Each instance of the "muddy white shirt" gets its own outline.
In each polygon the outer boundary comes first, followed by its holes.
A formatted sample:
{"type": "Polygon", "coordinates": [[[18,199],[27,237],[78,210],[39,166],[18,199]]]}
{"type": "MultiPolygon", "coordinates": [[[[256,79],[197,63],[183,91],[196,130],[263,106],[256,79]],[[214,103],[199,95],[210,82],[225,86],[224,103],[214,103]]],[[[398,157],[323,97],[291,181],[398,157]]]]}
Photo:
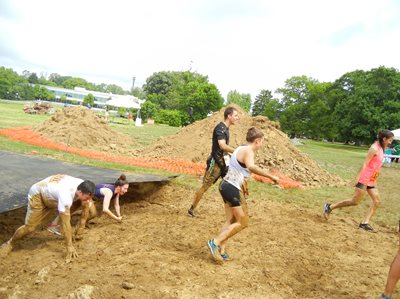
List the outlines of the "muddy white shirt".
{"type": "Polygon", "coordinates": [[[59,212],[65,212],[66,208],[70,208],[73,202],[78,185],[84,181],[81,179],[66,175],[59,174],[48,177],[37,183],[32,186],[29,192],[30,196],[40,193],[43,200],[52,202],[57,203],[57,207],[59,212]]]}
{"type": "Polygon", "coordinates": [[[238,160],[237,159],[237,153],[243,148],[247,146],[238,146],[240,147],[236,148],[232,155],[230,159],[228,171],[225,177],[224,176],[224,180],[228,182],[240,190],[243,183],[245,179],[251,175],[250,171],[247,168],[240,165],[238,160]]]}

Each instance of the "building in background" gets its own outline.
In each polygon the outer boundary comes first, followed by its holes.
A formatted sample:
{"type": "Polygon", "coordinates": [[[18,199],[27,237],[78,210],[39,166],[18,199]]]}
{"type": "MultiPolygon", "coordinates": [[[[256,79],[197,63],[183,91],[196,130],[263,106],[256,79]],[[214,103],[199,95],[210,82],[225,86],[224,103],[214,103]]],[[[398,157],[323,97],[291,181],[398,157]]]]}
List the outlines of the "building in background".
{"type": "Polygon", "coordinates": [[[69,102],[78,104],[82,103],[84,99],[88,94],[92,94],[95,99],[95,107],[101,108],[105,108],[106,105],[111,105],[106,102],[112,103],[112,106],[119,107],[140,109],[141,105],[144,101],[134,96],[130,95],[121,95],[109,93],[105,93],[96,91],[86,90],[85,88],[75,87],[74,90],[51,86],[43,86],[55,96],[56,100],[60,100],[63,95],[69,102]],[[119,103],[124,103],[124,106],[119,106],[118,102],[119,103]],[[126,106],[128,102],[129,103],[129,107],[126,106]]]}

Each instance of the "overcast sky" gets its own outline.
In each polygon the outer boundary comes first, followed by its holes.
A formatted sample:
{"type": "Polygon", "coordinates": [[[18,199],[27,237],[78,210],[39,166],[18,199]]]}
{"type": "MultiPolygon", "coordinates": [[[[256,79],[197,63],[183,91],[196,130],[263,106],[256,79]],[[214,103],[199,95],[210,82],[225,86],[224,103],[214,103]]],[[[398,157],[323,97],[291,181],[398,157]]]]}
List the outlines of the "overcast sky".
{"type": "Polygon", "coordinates": [[[400,68],[400,0],[191,0],[126,0],[34,0],[0,0],[0,66],[12,68],[20,74],[25,70],[48,76],[52,73],[82,78],[94,83],[116,84],[125,89],[130,89],[133,75],[137,78],[135,86],[141,87],[147,78],[155,72],[192,70],[209,77],[209,81],[217,86],[224,98],[231,89],[243,93],[250,93],[253,99],[262,89],[274,90],[284,86],[285,80],[293,76],[305,75],[321,81],[333,81],[345,73],[358,69],[368,70],[381,66],[400,68]]]}

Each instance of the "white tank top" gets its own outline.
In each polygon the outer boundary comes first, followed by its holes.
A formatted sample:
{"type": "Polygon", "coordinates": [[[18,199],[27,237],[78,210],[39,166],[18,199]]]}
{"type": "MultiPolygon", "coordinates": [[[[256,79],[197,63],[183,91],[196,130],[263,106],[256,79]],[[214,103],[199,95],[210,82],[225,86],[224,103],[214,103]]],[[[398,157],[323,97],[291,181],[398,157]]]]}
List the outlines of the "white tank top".
{"type": "Polygon", "coordinates": [[[231,157],[229,165],[228,172],[224,178],[224,180],[228,182],[240,190],[243,183],[245,179],[251,175],[250,171],[246,168],[241,166],[238,161],[237,158],[237,153],[242,149],[248,145],[244,145],[246,146],[240,146],[236,148],[231,157]]]}

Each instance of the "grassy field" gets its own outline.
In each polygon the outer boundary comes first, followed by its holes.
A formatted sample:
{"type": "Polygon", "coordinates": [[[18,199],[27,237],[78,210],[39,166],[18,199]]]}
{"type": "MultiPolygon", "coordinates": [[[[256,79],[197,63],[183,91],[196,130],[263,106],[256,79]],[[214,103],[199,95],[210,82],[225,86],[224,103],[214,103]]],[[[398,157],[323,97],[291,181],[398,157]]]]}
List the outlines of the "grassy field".
{"type": "MultiPolygon", "coordinates": [[[[338,175],[350,183],[348,187],[329,187],[301,190],[278,190],[268,185],[256,182],[250,182],[251,200],[269,200],[293,204],[299,207],[299,211],[305,208],[309,208],[320,214],[324,202],[328,201],[333,202],[352,197],[353,189],[350,184],[355,177],[365,157],[368,148],[339,144],[306,140],[299,149],[307,154],[329,172],[338,175]]],[[[400,168],[383,168],[379,180],[379,189],[382,199],[382,205],[372,221],[381,225],[393,227],[397,225],[398,215],[400,204],[396,190],[392,188],[397,186],[400,179],[400,168]]],[[[134,172],[166,174],[165,172],[144,168],[140,168],[88,159],[67,153],[36,147],[12,140],[0,135],[0,150],[6,150],[25,153],[35,151],[40,154],[70,162],[134,172]]],[[[43,115],[32,115],[26,114],[22,111],[23,103],[9,102],[0,100],[0,129],[10,127],[33,126],[46,120],[49,116],[43,115]]],[[[160,137],[176,133],[179,129],[161,125],[145,125],[141,127],[136,127],[132,124],[111,123],[112,128],[130,136],[143,145],[148,144],[160,137]]],[[[356,221],[361,221],[371,201],[368,197],[358,207],[336,210],[334,215],[352,217],[356,221]]],[[[174,184],[181,184],[195,188],[199,187],[200,183],[198,178],[182,175],[180,179],[175,180],[174,184]]],[[[212,187],[214,192],[218,192],[216,185],[212,187]]],[[[191,199],[187,199],[189,204],[191,199]]]]}

